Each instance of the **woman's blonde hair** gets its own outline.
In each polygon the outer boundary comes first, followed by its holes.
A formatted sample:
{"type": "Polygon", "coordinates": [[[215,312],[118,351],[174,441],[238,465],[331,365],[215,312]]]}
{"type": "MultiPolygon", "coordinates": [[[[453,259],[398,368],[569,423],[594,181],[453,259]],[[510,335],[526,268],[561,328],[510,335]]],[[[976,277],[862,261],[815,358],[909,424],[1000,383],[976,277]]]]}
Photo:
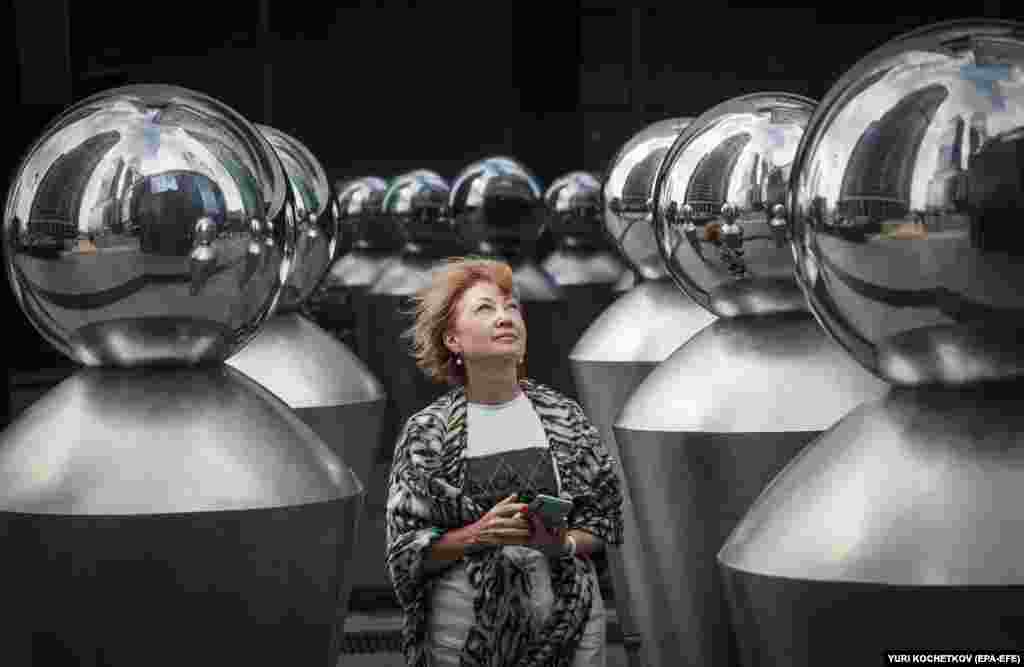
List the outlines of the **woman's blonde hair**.
{"type": "MultiPolygon", "coordinates": [[[[465,292],[478,282],[489,282],[495,285],[507,296],[516,294],[511,267],[506,262],[476,257],[453,257],[433,272],[431,284],[416,293],[412,298],[413,308],[405,314],[414,316],[414,324],[402,334],[403,338],[411,342],[412,353],[418,365],[433,381],[456,385],[465,383],[465,365],[456,365],[454,356],[444,344],[444,335],[455,322],[459,302],[465,292]]],[[[518,376],[525,377],[525,364],[520,364],[518,376]]]]}

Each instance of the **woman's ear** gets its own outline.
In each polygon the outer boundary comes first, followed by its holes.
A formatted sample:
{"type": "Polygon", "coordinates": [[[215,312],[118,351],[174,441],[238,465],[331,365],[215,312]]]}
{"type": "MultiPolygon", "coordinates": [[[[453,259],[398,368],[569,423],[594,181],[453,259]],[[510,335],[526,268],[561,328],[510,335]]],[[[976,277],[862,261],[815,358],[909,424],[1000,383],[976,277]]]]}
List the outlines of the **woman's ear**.
{"type": "Polygon", "coordinates": [[[448,332],[443,335],[443,342],[446,347],[450,352],[454,354],[458,352],[458,341],[452,333],[448,332]]]}

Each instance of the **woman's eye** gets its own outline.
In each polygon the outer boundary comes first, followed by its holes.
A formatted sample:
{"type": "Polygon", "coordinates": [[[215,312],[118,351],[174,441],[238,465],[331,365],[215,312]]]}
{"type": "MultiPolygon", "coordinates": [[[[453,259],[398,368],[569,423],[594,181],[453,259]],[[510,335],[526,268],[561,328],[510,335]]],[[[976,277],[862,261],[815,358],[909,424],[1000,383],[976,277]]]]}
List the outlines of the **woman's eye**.
{"type": "Polygon", "coordinates": [[[479,311],[485,308],[489,308],[491,307],[490,304],[483,304],[479,306],[478,305],[477,311],[479,311]]]}
{"type": "Polygon", "coordinates": [[[513,302],[509,303],[507,307],[512,308],[517,310],[519,309],[519,305],[516,303],[513,302]]]}

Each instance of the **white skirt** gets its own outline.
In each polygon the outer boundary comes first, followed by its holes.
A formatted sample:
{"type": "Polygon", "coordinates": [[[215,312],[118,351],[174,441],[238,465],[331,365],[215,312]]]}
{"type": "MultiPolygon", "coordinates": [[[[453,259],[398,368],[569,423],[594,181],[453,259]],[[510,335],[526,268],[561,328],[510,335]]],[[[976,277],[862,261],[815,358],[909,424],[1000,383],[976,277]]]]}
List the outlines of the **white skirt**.
{"type": "MultiPolygon", "coordinates": [[[[460,562],[441,575],[435,586],[429,616],[429,649],[435,665],[458,667],[460,653],[470,628],[475,622],[473,603],[476,593],[469,580],[464,562],[460,562]]],[[[589,618],[572,662],[573,667],[605,667],[606,619],[605,609],[596,574],[592,567],[590,574],[595,592],[589,618]]],[[[544,555],[531,548],[509,546],[504,548],[506,555],[528,566],[533,593],[529,601],[539,622],[543,623],[550,614],[554,600],[548,561],[544,555]]]]}

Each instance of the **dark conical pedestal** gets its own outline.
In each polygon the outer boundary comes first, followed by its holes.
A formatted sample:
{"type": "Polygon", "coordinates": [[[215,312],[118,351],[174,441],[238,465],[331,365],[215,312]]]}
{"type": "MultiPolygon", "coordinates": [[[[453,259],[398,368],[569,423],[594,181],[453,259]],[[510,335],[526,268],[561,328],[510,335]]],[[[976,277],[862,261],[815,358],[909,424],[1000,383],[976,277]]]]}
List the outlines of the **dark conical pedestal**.
{"type": "Polygon", "coordinates": [[[673,665],[733,665],[738,657],[715,556],[728,535],[765,486],[807,443],[854,407],[883,393],[886,385],[856,364],[823,333],[810,313],[799,311],[762,316],[748,315],[716,320],[689,340],[646,377],[625,404],[613,428],[634,505],[638,539],[642,546],[653,605],[663,611],[642,631],[654,667],[673,665]]]}
{"type": "Polygon", "coordinates": [[[357,242],[352,251],[338,258],[332,265],[325,276],[317,294],[314,307],[319,320],[340,339],[350,338],[353,342],[352,351],[367,365],[371,360],[367,351],[370,344],[365,331],[361,332],[359,325],[360,318],[366,316],[365,294],[381,273],[397,256],[396,251],[364,247],[357,242]]]}
{"type": "Polygon", "coordinates": [[[363,499],[362,485],[310,428],[272,394],[233,369],[217,364],[203,368],[117,370],[82,369],[27,409],[0,437],[0,534],[5,550],[1,585],[9,613],[4,629],[5,665],[135,666],[145,664],[268,664],[333,665],[338,638],[337,615],[363,499]]]}
{"type": "MultiPolygon", "coordinates": [[[[609,251],[592,247],[564,242],[541,263],[543,270],[554,279],[566,301],[564,318],[553,342],[559,349],[559,357],[564,360],[568,358],[580,338],[596,319],[622,292],[615,289],[623,274],[629,272],[625,264],[609,251]]],[[[579,397],[579,388],[570,368],[569,385],[573,399],[579,397]]],[[[567,382],[559,376],[558,382],[567,382]]]]}
{"type": "Polygon", "coordinates": [[[374,452],[373,443],[379,440],[383,426],[385,394],[381,383],[351,351],[303,316],[294,311],[276,315],[266,322],[256,337],[226,363],[258,382],[286,403],[336,453],[364,484],[369,478],[374,452]]]}
{"type": "MultiPolygon", "coordinates": [[[[610,305],[585,331],[572,350],[570,361],[582,405],[601,435],[602,441],[615,461],[622,461],[612,427],[623,405],[635,389],[654,368],[694,334],[714,320],[714,316],[682,293],[670,279],[643,282],[610,305]]],[[[647,579],[645,547],[638,535],[629,486],[624,475],[620,475],[623,500],[624,542],[621,547],[608,547],[608,562],[615,593],[616,610],[632,665],[650,665],[646,648],[642,644],[641,627],[649,627],[662,610],[650,593],[652,587],[647,579]]]]}
{"type": "Polygon", "coordinates": [[[835,660],[837,646],[842,646],[844,664],[876,664],[886,652],[907,653],[923,650],[995,653],[1024,650],[1024,568],[1024,522],[1018,510],[1024,490],[1024,413],[1020,383],[955,389],[904,388],[857,408],[812,443],[775,480],[736,527],[718,556],[745,665],[804,666],[835,660]],[[856,641],[849,641],[849,628],[856,628],[856,641]]]}

